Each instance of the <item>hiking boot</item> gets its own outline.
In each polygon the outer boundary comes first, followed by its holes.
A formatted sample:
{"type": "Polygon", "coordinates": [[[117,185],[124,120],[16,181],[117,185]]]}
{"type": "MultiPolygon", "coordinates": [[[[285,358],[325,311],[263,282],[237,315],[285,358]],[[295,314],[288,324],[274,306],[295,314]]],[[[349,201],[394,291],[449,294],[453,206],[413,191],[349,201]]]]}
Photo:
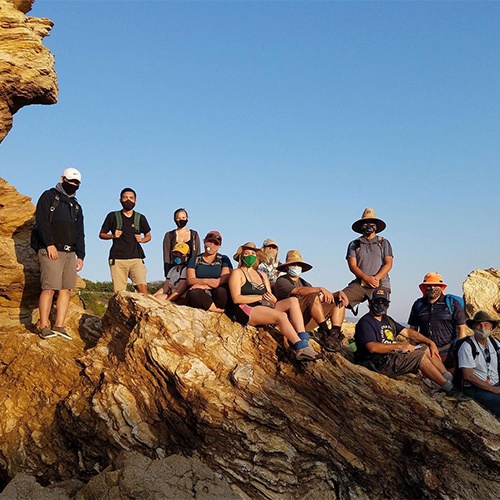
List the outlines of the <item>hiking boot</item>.
{"type": "MultiPolygon", "coordinates": [[[[342,340],[338,341],[337,336],[331,333],[323,333],[318,341],[321,346],[325,351],[332,352],[340,351],[342,340]]],[[[342,339],[344,336],[341,333],[342,339]]]]}
{"type": "Polygon", "coordinates": [[[470,401],[474,398],[472,398],[466,395],[454,387],[453,389],[449,391],[445,394],[445,398],[451,401],[455,401],[459,403],[464,402],[470,401]]]}
{"type": "Polygon", "coordinates": [[[52,326],[52,331],[55,335],[60,336],[69,340],[72,340],[72,338],[69,334],[64,328],[65,327],[60,327],[54,326],[53,328],[52,326]]]}
{"type": "Polygon", "coordinates": [[[295,351],[296,360],[305,362],[306,361],[315,361],[323,358],[322,354],[315,351],[312,347],[308,346],[306,347],[295,351]]]}
{"type": "Polygon", "coordinates": [[[41,339],[47,339],[52,338],[57,336],[57,334],[52,331],[49,327],[45,327],[41,329],[40,329],[38,333],[41,339]]]}

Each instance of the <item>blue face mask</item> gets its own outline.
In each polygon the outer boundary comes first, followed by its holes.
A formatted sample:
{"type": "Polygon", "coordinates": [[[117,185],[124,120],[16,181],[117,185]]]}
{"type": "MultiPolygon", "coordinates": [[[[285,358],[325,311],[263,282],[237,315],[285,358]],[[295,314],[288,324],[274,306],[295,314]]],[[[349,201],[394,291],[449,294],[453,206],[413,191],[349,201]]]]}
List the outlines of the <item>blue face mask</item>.
{"type": "Polygon", "coordinates": [[[174,264],[179,265],[182,263],[182,259],[179,257],[175,257],[173,260],[174,264]]]}
{"type": "Polygon", "coordinates": [[[288,267],[288,274],[293,277],[299,277],[301,274],[302,270],[301,266],[292,266],[288,267]]]}

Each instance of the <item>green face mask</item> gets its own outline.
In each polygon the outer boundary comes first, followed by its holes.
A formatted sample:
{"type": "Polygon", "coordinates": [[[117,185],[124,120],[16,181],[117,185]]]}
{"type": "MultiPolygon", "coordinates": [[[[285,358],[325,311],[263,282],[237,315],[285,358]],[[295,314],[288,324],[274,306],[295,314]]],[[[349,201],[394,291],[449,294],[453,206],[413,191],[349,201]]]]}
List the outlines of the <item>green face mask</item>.
{"type": "Polygon", "coordinates": [[[242,256],[241,258],[242,264],[246,266],[247,267],[252,267],[255,263],[257,259],[257,256],[255,255],[248,255],[246,256],[242,256]]]}

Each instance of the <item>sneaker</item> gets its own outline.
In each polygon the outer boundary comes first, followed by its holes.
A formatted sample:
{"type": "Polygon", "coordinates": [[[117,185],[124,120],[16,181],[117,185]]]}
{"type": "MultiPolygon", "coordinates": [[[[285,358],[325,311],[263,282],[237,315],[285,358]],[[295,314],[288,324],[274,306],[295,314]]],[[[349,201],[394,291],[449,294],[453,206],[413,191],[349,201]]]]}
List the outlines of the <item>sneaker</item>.
{"type": "Polygon", "coordinates": [[[296,351],[295,352],[296,359],[299,361],[315,361],[323,358],[322,354],[315,351],[312,347],[308,346],[307,347],[300,349],[296,351]]]}
{"type": "Polygon", "coordinates": [[[336,352],[341,350],[341,343],[344,336],[342,333],[336,335],[331,333],[323,333],[321,337],[318,341],[323,348],[327,351],[332,352],[336,352]]]}
{"type": "Polygon", "coordinates": [[[454,387],[452,390],[451,390],[445,394],[445,398],[451,401],[455,401],[459,403],[462,402],[472,401],[472,398],[466,395],[454,387]]]}
{"type": "Polygon", "coordinates": [[[52,331],[55,335],[60,336],[69,340],[72,340],[72,338],[69,334],[64,328],[65,327],[60,327],[54,326],[53,328],[52,326],[52,331]]]}
{"type": "Polygon", "coordinates": [[[57,336],[57,334],[52,331],[49,327],[45,327],[45,328],[40,329],[38,335],[39,333],[40,338],[45,339],[52,338],[57,336]]]}

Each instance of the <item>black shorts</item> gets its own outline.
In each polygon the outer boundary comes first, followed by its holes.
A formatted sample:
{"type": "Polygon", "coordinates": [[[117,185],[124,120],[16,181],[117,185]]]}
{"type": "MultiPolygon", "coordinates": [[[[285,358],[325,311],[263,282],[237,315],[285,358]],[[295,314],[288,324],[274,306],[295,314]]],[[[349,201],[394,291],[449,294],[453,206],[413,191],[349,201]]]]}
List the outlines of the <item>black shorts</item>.
{"type": "Polygon", "coordinates": [[[415,374],[418,372],[422,359],[425,354],[427,349],[427,345],[421,345],[421,348],[416,349],[412,352],[397,352],[397,351],[386,354],[376,354],[371,356],[370,360],[377,372],[378,372],[392,378],[410,373],[415,374]]]}

